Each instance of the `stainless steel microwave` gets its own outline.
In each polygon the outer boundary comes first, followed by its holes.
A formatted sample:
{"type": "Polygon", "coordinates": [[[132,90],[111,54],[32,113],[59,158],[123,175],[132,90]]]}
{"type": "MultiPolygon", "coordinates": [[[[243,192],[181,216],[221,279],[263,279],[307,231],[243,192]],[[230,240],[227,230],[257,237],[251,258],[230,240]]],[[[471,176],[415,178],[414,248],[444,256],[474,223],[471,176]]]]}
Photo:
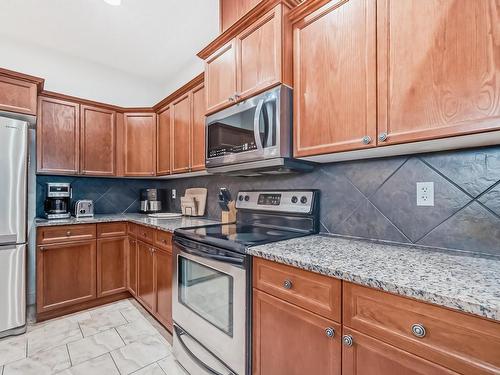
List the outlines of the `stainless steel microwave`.
{"type": "Polygon", "coordinates": [[[292,159],[292,89],[284,85],[280,85],[207,117],[206,122],[206,166],[209,173],[218,173],[238,175],[253,175],[265,173],[289,172],[293,169],[311,168],[309,164],[296,161],[292,159]]]}

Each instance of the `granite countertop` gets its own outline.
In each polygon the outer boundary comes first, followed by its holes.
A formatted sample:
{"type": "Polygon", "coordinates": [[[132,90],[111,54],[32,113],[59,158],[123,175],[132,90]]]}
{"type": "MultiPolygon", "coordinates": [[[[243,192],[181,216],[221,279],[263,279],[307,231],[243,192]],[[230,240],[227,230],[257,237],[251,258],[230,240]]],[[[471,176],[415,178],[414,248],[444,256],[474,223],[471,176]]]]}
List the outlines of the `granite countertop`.
{"type": "Polygon", "coordinates": [[[161,219],[151,218],[144,214],[138,214],[113,214],[109,215],[103,214],[97,214],[90,218],[82,218],[78,219],[74,217],[58,220],[49,220],[41,218],[36,218],[34,223],[36,227],[66,225],[113,222],[126,221],[151,227],[157,229],[172,232],[179,228],[199,226],[219,223],[218,221],[210,220],[205,218],[183,217],[172,219],[161,219]]]}
{"type": "Polygon", "coordinates": [[[248,248],[249,254],[326,275],[363,285],[489,318],[500,322],[500,260],[473,256],[458,252],[434,250],[402,245],[383,243],[335,236],[315,235],[248,248]]]}

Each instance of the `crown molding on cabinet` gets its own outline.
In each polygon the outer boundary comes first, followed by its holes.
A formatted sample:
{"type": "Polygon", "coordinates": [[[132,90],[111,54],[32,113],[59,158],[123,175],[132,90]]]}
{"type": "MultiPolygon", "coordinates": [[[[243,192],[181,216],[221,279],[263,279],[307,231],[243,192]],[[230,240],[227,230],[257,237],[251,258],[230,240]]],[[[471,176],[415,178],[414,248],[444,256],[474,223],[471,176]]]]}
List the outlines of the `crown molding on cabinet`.
{"type": "Polygon", "coordinates": [[[44,85],[45,80],[42,78],[10,70],[4,68],[0,68],[0,76],[8,77],[14,79],[20,80],[35,84],[37,87],[37,91],[38,93],[42,92],[44,85]]]}
{"type": "Polygon", "coordinates": [[[156,104],[152,108],[154,111],[159,112],[167,105],[180,96],[186,92],[191,90],[197,86],[203,83],[204,79],[204,73],[200,73],[200,74],[184,85],[156,104]]]}

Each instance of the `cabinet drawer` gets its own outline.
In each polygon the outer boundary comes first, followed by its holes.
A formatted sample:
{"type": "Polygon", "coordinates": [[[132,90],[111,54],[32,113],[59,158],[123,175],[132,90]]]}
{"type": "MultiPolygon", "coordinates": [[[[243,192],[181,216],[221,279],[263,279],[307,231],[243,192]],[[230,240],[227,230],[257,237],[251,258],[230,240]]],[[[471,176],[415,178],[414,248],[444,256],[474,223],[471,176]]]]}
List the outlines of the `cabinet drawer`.
{"type": "Polygon", "coordinates": [[[167,250],[171,250],[172,242],[172,235],[171,233],[159,230],[155,230],[155,238],[154,245],[158,247],[167,250]]]}
{"type": "Polygon", "coordinates": [[[437,363],[461,373],[488,374],[500,374],[500,323],[495,322],[384,292],[344,282],[343,320],[344,325],[361,332],[380,339],[402,349],[437,363]],[[418,337],[418,329],[423,327],[422,337],[418,337]]]}
{"type": "Polygon", "coordinates": [[[127,236],[127,223],[123,222],[114,222],[112,223],[103,223],[97,224],[97,238],[116,237],[127,236]]]}
{"type": "Polygon", "coordinates": [[[37,244],[43,244],[63,242],[71,241],[76,240],[85,240],[92,239],[96,238],[96,224],[83,224],[81,225],[55,226],[47,227],[42,227],[38,228],[37,233],[37,244]]]}
{"type": "Polygon", "coordinates": [[[341,282],[340,280],[306,271],[293,267],[280,264],[262,259],[254,258],[254,268],[253,273],[254,283],[254,287],[258,289],[335,321],[340,322],[341,316],[341,282]]]}
{"type": "Polygon", "coordinates": [[[154,240],[154,232],[156,231],[152,228],[137,225],[136,228],[136,234],[138,238],[142,240],[151,244],[153,244],[154,240]]]}
{"type": "Polygon", "coordinates": [[[130,223],[127,223],[127,231],[129,236],[131,236],[135,237],[137,234],[137,228],[138,226],[136,224],[132,223],[128,222],[130,223]]]}

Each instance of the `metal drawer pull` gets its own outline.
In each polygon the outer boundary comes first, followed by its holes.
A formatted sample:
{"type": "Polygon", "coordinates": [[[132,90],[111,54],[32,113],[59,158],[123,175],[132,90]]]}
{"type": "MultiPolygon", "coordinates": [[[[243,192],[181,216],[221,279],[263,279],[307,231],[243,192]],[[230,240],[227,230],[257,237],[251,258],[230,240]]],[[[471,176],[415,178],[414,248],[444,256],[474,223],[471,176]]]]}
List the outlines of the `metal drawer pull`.
{"type": "Polygon", "coordinates": [[[43,247],[38,248],[41,250],[39,251],[43,251],[46,249],[43,247]]]}
{"type": "Polygon", "coordinates": [[[344,335],[342,338],[343,345],[347,347],[351,347],[353,344],[353,339],[351,335],[344,335]]]}
{"type": "Polygon", "coordinates": [[[71,231],[67,231],[66,234],[66,236],[69,236],[67,237],[71,236],[71,231]]]}
{"type": "Polygon", "coordinates": [[[288,280],[288,279],[284,281],[283,286],[284,288],[289,290],[290,289],[291,289],[293,285],[291,280],[288,280]]]}
{"type": "Polygon", "coordinates": [[[411,328],[413,335],[419,338],[422,338],[426,336],[426,331],[425,327],[421,324],[417,323],[418,324],[413,324],[411,328]]]}
{"type": "Polygon", "coordinates": [[[335,336],[335,332],[334,328],[330,327],[327,327],[325,330],[326,336],[330,338],[335,336]]]}

